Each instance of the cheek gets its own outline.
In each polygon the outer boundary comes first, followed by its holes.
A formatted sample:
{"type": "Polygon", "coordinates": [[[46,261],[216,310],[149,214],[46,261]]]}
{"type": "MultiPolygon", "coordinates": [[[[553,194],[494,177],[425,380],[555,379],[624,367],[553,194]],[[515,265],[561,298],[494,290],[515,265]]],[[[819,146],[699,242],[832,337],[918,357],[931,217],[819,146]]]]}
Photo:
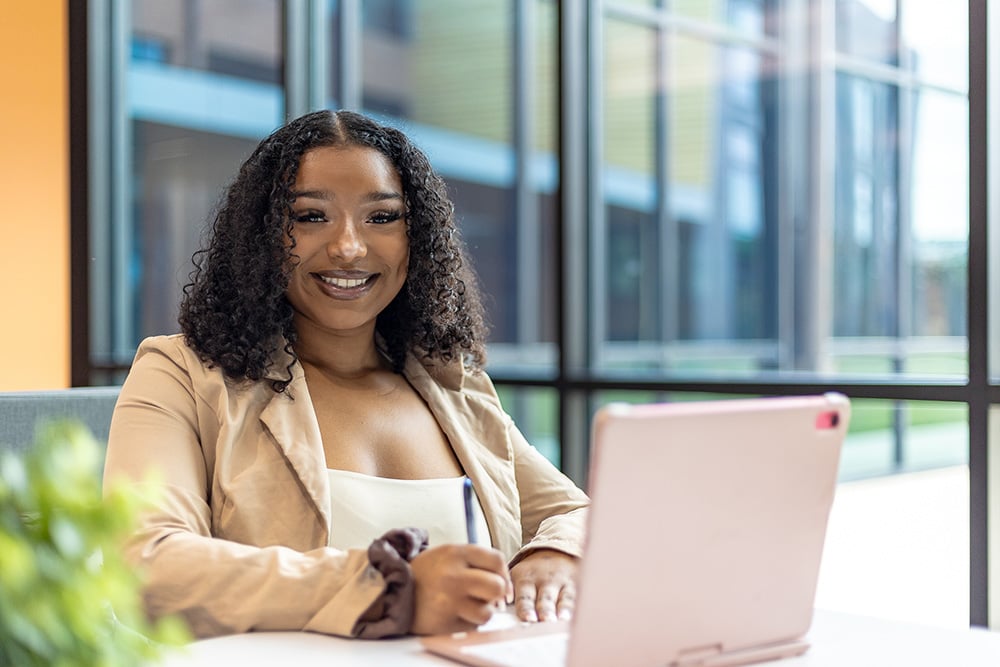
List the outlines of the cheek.
{"type": "Polygon", "coordinates": [[[392,257],[392,261],[396,264],[400,273],[405,274],[407,271],[410,253],[410,242],[408,236],[393,238],[391,246],[384,246],[388,257],[392,257]]]}

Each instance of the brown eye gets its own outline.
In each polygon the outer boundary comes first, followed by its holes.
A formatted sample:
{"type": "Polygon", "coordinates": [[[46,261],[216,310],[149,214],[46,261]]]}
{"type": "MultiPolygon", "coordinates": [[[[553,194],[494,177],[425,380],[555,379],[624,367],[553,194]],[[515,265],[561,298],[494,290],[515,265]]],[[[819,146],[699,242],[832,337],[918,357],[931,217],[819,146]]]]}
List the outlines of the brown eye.
{"type": "Polygon", "coordinates": [[[398,220],[403,217],[402,211],[382,211],[374,214],[370,217],[369,221],[375,224],[387,224],[398,220]]]}
{"type": "Polygon", "coordinates": [[[295,214],[295,222],[301,223],[305,223],[326,222],[326,216],[322,213],[318,211],[306,211],[295,214]]]}

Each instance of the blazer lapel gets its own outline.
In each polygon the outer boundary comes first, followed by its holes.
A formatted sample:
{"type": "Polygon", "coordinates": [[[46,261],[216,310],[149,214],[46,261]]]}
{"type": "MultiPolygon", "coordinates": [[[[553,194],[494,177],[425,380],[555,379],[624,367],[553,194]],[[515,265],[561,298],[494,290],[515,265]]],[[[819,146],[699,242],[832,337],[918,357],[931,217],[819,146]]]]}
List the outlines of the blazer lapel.
{"type": "Polygon", "coordinates": [[[328,541],[329,529],[329,481],[319,428],[301,366],[297,365],[293,369],[294,377],[288,388],[290,394],[275,394],[261,413],[260,419],[265,429],[269,432],[296,475],[322,527],[323,545],[328,541]]]}

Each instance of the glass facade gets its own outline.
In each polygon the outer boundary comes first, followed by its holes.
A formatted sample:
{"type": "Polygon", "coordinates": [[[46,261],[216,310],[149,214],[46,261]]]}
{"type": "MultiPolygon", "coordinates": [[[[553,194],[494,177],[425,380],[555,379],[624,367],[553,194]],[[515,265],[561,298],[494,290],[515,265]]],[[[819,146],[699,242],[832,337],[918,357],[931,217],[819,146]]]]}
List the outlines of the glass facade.
{"type": "MultiPolygon", "coordinates": [[[[815,11],[831,11],[837,22],[813,27],[815,39],[790,39],[802,2],[721,2],[613,3],[594,17],[599,44],[589,61],[597,73],[590,95],[595,176],[590,184],[603,205],[585,220],[559,221],[557,5],[553,2],[329,2],[306,15],[326,25],[309,31],[313,69],[328,74],[306,96],[334,107],[347,100],[411,133],[449,182],[463,233],[490,301],[492,367],[502,372],[553,375],[558,364],[558,243],[561,232],[587,234],[588,368],[594,373],[634,373],[654,378],[724,375],[751,380],[779,373],[882,377],[911,374],[957,380],[967,374],[965,349],[968,200],[967,40],[927,36],[928,21],[963,22],[965,14],[889,2],[817,2],[815,11]],[[808,59],[814,41],[836,46],[806,77],[790,68],[808,59]]],[[[220,190],[256,142],[290,115],[285,40],[302,40],[284,29],[282,2],[134,2],[110,4],[122,51],[113,110],[126,127],[110,186],[124,202],[95,249],[104,256],[91,310],[94,367],[123,368],[141,337],[175,329],[174,314],[189,262],[220,190]]]]}
{"type": "Polygon", "coordinates": [[[127,0],[91,0],[91,145],[91,168],[89,359],[73,359],[94,385],[120,381],[142,337],[176,330],[177,299],[220,191],[258,140],[289,118],[319,107],[361,109],[410,133],[445,178],[485,293],[491,327],[489,371],[528,439],[579,480],[586,474],[588,420],[597,404],[628,389],[643,401],[841,390],[856,399],[856,420],[844,453],[843,479],[969,462],[969,442],[981,432],[968,385],[984,370],[969,351],[980,330],[970,328],[969,294],[986,287],[986,275],[975,276],[974,173],[970,173],[970,133],[986,131],[971,123],[969,5],[911,0],[611,0],[565,4],[550,0],[127,0]]]}

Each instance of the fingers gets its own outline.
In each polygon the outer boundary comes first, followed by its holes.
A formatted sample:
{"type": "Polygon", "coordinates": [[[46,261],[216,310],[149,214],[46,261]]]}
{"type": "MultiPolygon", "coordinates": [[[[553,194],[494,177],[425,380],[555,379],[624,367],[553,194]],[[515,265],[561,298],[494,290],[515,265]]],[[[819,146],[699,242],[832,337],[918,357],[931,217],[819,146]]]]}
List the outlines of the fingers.
{"type": "Polygon", "coordinates": [[[468,597],[493,605],[497,604],[506,597],[507,585],[507,579],[495,573],[487,571],[469,568],[460,574],[459,587],[464,590],[468,597]]]}
{"type": "Polygon", "coordinates": [[[471,567],[492,572],[502,577],[506,580],[509,580],[509,574],[505,560],[501,552],[495,549],[482,547],[474,545],[453,545],[453,547],[461,552],[467,564],[471,567]]]}
{"type": "Polygon", "coordinates": [[[560,592],[556,607],[556,611],[558,619],[563,620],[571,619],[575,608],[576,593],[573,584],[562,588],[560,592]]]}
{"type": "Polygon", "coordinates": [[[476,626],[484,624],[491,619],[496,610],[495,604],[491,602],[484,602],[471,597],[458,598],[455,602],[456,607],[455,611],[456,617],[462,621],[476,626]]]}
{"type": "Polygon", "coordinates": [[[499,604],[506,596],[511,583],[505,561],[499,552],[481,547],[466,545],[444,545],[426,550],[411,561],[416,586],[415,599],[415,617],[411,631],[417,634],[428,634],[466,630],[489,620],[499,604]]]}
{"type": "Polygon", "coordinates": [[[516,614],[519,620],[530,622],[536,622],[539,618],[536,610],[537,590],[534,584],[530,582],[526,582],[518,585],[515,591],[514,605],[516,614]]]}
{"type": "Polygon", "coordinates": [[[561,585],[550,583],[539,586],[531,584],[521,584],[515,596],[515,612],[520,620],[528,622],[561,620],[571,618],[575,604],[575,590],[571,584],[561,585]]]}
{"type": "Polygon", "coordinates": [[[576,560],[572,557],[561,553],[548,551],[538,551],[526,557],[515,566],[512,575],[515,586],[514,611],[519,619],[527,622],[544,621],[552,621],[572,618],[576,597],[575,580],[576,560]]]}
{"type": "Polygon", "coordinates": [[[514,588],[506,562],[502,554],[497,550],[474,546],[462,546],[466,560],[470,567],[483,570],[501,577],[503,582],[503,588],[497,593],[489,592],[495,608],[504,609],[509,602],[513,600],[514,588]]]}
{"type": "Polygon", "coordinates": [[[544,622],[553,621],[557,619],[556,610],[556,602],[560,595],[560,588],[551,584],[547,584],[538,589],[536,604],[536,613],[538,620],[544,622]]]}

